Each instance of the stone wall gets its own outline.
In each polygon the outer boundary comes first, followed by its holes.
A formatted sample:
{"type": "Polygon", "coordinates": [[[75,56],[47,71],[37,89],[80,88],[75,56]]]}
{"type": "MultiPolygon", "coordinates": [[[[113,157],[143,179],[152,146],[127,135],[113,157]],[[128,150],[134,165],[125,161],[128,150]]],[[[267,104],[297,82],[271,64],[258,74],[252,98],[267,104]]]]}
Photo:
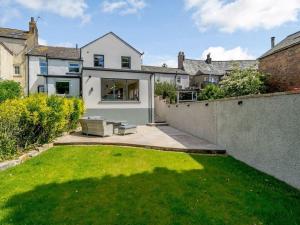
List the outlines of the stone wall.
{"type": "Polygon", "coordinates": [[[211,101],[194,103],[185,103],[174,105],[170,105],[156,97],[155,104],[156,119],[164,120],[172,126],[178,129],[209,141],[225,148],[230,155],[246,163],[255,168],[286,182],[295,187],[300,188],[300,94],[286,93],[234,98],[215,101],[211,101]]]}
{"type": "Polygon", "coordinates": [[[292,47],[266,57],[260,60],[259,66],[259,70],[266,73],[271,75],[269,79],[270,84],[278,90],[284,91],[289,90],[296,88],[300,88],[300,44],[299,44],[292,47]]]}

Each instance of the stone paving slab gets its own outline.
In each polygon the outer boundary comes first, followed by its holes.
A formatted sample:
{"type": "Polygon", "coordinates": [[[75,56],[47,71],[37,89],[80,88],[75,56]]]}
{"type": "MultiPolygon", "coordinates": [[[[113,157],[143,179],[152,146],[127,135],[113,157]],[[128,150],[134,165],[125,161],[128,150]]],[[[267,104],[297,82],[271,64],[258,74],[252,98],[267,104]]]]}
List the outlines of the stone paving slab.
{"type": "Polygon", "coordinates": [[[142,147],[162,150],[177,151],[188,152],[193,153],[216,154],[224,154],[226,153],[225,149],[209,142],[205,140],[198,138],[169,126],[156,127],[146,126],[138,126],[137,133],[123,136],[116,135],[109,137],[105,137],[89,136],[83,135],[79,132],[71,134],[58,138],[54,143],[54,145],[116,145],[127,146],[142,147]]]}

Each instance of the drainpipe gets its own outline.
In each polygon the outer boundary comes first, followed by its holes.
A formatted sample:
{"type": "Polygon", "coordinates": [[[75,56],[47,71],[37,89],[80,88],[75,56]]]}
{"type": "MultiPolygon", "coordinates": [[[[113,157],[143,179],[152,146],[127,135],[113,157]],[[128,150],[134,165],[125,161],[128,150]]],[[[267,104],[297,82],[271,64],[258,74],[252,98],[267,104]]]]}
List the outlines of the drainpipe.
{"type": "Polygon", "coordinates": [[[48,79],[49,67],[48,60],[49,62],[48,58],[48,54],[46,54],[46,58],[47,68],[46,81],[46,87],[47,95],[49,95],[48,88],[48,79]]]}
{"type": "Polygon", "coordinates": [[[153,93],[154,95],[153,90],[153,76],[155,80],[155,75],[153,72],[150,76],[149,94],[149,99],[150,107],[149,111],[150,109],[149,113],[150,121],[148,122],[153,123],[154,123],[154,119],[153,106],[153,93]]]}

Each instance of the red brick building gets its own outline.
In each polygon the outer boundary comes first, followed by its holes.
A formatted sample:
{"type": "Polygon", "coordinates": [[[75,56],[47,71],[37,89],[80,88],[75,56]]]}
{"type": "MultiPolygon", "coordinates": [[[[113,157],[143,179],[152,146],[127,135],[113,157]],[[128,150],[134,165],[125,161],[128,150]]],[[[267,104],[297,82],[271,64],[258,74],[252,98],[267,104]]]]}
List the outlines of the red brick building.
{"type": "Polygon", "coordinates": [[[291,90],[300,89],[300,31],[295,33],[288,36],[283,40],[276,45],[274,44],[276,38],[272,37],[271,42],[271,49],[264,54],[259,58],[259,70],[270,75],[268,81],[273,91],[284,91],[291,90]]]}

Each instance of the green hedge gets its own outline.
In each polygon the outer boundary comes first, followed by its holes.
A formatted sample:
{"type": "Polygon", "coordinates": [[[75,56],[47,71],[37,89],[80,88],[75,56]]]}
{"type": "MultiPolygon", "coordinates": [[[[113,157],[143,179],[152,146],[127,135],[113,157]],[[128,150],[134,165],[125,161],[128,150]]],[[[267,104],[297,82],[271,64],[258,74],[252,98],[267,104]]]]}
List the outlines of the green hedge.
{"type": "Polygon", "coordinates": [[[45,95],[40,94],[21,99],[7,100],[0,104],[0,161],[11,157],[21,150],[37,144],[42,144],[50,142],[55,138],[63,133],[63,132],[72,130],[76,128],[78,123],[78,119],[84,114],[84,108],[82,100],[74,98],[65,98],[54,96],[49,97],[45,95]]]}
{"type": "Polygon", "coordinates": [[[20,84],[18,82],[5,80],[6,81],[0,81],[0,103],[8,99],[13,99],[21,97],[21,94],[22,92],[20,84]]]}
{"type": "Polygon", "coordinates": [[[156,96],[160,96],[164,99],[168,99],[170,103],[175,103],[176,101],[176,85],[173,84],[168,82],[156,82],[155,85],[155,94],[156,96]]]}

